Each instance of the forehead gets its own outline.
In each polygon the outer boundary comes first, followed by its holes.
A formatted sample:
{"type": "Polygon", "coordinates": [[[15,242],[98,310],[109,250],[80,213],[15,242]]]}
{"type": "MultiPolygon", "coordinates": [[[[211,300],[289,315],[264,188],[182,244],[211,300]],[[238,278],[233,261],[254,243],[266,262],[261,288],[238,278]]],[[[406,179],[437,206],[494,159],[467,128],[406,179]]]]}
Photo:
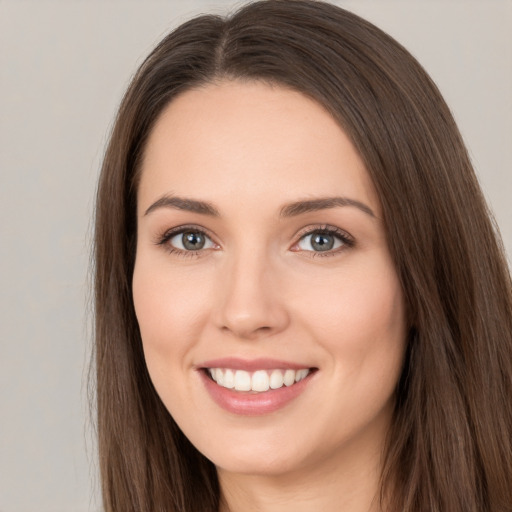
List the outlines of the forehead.
{"type": "Polygon", "coordinates": [[[160,194],[189,195],[212,202],[232,202],[238,198],[249,204],[285,203],[297,198],[330,196],[338,194],[370,203],[375,212],[379,210],[379,202],[368,174],[360,158],[349,139],[329,113],[319,104],[302,94],[284,87],[255,82],[222,82],[187,91],[173,100],[160,115],[149,137],[144,156],[138,197],[141,209],[160,194]]]}

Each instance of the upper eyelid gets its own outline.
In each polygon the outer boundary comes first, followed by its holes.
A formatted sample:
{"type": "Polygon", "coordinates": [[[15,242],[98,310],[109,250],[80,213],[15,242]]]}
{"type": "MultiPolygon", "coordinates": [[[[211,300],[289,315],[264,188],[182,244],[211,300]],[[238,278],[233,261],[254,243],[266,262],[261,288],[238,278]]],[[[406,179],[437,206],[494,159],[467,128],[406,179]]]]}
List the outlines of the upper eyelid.
{"type": "Polygon", "coordinates": [[[308,226],[303,228],[296,233],[295,237],[299,240],[305,236],[318,232],[324,232],[336,235],[347,238],[353,241],[354,237],[350,233],[345,230],[338,227],[331,225],[324,224],[320,225],[308,226]]]}
{"type": "Polygon", "coordinates": [[[163,236],[171,236],[179,234],[185,232],[189,231],[194,232],[199,232],[204,234],[210,237],[212,236],[209,230],[201,226],[197,225],[189,225],[181,225],[164,231],[163,236]]]}
{"type": "Polygon", "coordinates": [[[216,242],[215,237],[211,234],[209,230],[201,226],[195,225],[182,225],[172,228],[168,229],[159,234],[155,238],[155,243],[158,245],[162,245],[168,242],[171,238],[187,231],[193,231],[198,232],[205,235],[214,243],[218,245],[218,242],[216,242]]]}

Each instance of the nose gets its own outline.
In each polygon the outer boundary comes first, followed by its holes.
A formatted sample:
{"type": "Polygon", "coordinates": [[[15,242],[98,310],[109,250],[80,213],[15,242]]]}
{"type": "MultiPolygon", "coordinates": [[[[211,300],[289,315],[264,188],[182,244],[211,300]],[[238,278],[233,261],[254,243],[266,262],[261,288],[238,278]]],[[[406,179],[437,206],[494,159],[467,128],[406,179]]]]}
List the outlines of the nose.
{"type": "Polygon", "coordinates": [[[282,279],[277,268],[273,268],[268,258],[261,254],[241,255],[226,266],[225,271],[221,277],[219,300],[216,313],[216,324],[223,331],[245,340],[254,340],[274,335],[286,329],[289,323],[289,315],[286,306],[286,299],[282,279]]]}

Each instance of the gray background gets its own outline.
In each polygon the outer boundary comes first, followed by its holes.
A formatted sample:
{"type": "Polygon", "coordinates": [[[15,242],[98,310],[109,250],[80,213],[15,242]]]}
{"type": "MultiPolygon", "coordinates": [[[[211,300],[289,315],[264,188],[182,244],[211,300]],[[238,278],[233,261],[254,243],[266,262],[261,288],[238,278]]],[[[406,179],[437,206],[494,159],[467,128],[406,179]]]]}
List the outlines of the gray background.
{"type": "MultiPolygon", "coordinates": [[[[1,231],[0,298],[0,512],[79,512],[99,509],[94,445],[87,400],[87,366],[90,348],[90,330],[88,268],[94,191],[98,170],[113,115],[133,71],[158,40],[173,26],[203,11],[226,13],[235,3],[227,1],[172,1],[0,0],[0,227],[1,231]]],[[[403,43],[431,73],[452,108],[469,148],[486,194],[502,231],[509,256],[512,252],[512,211],[509,198],[512,194],[512,2],[507,0],[349,0],[336,2],[371,20],[403,43]]]]}

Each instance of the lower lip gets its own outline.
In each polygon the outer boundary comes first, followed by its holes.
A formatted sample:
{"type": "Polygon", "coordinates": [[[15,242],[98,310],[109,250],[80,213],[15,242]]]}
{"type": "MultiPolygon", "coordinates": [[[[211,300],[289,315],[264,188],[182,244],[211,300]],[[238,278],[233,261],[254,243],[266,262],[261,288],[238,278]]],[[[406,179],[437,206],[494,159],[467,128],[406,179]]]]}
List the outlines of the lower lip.
{"type": "Polygon", "coordinates": [[[296,398],[305,390],[310,381],[311,373],[305,378],[289,387],[285,386],[277,389],[270,389],[265,392],[242,392],[220,386],[207,375],[205,371],[199,371],[200,374],[206,388],[213,400],[222,408],[229,412],[239,415],[254,416],[267,414],[279,410],[296,398]]]}

